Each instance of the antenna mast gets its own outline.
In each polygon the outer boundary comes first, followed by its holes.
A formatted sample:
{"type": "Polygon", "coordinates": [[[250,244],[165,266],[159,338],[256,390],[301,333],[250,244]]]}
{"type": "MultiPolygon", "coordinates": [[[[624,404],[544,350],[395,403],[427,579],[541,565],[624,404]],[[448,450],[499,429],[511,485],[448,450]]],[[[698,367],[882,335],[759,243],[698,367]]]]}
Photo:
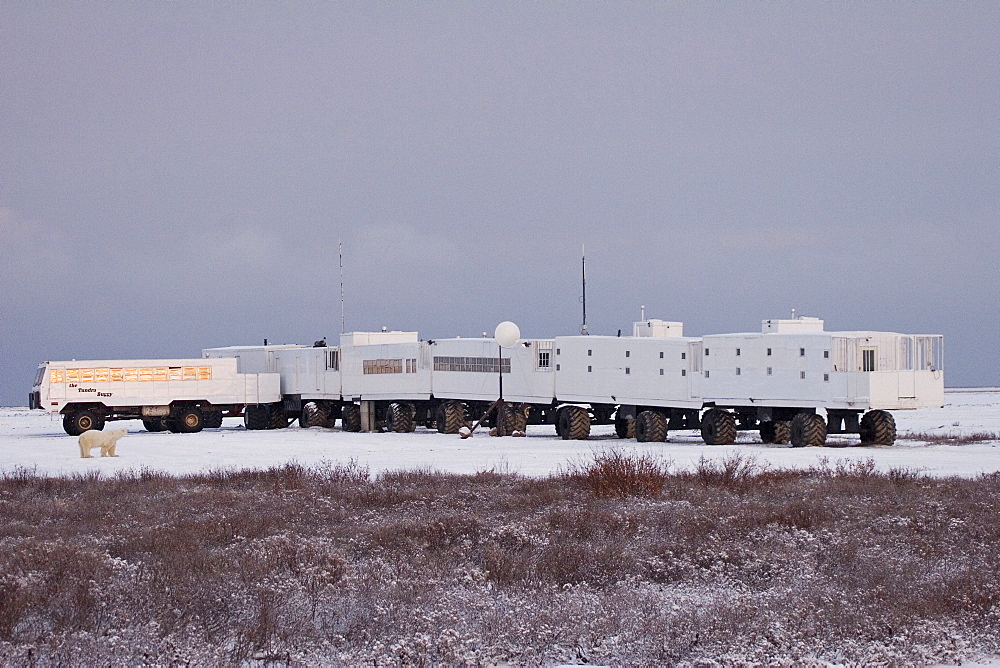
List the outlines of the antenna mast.
{"type": "Polygon", "coordinates": [[[341,240],[339,243],[339,256],[340,278],[341,308],[341,334],[345,333],[345,321],[344,292],[344,282],[343,259],[343,245],[341,240]]]}
{"type": "Polygon", "coordinates": [[[585,244],[582,244],[582,295],[581,299],[582,303],[582,318],[581,335],[588,335],[586,311],[586,271],[585,248],[585,244]]]}

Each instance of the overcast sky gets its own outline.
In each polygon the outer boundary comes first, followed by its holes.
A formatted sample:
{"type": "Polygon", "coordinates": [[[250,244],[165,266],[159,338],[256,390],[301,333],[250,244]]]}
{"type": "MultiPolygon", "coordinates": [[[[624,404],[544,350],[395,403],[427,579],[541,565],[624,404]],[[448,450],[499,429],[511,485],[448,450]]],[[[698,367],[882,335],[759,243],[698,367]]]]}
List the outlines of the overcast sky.
{"type": "Polygon", "coordinates": [[[587,248],[587,312],[591,334],[628,333],[643,304],[648,316],[683,321],[686,335],[759,330],[761,320],[797,313],[822,317],[830,330],[866,329],[945,334],[947,386],[1000,385],[1000,2],[533,2],[0,2],[0,404],[25,405],[36,364],[47,359],[199,356],[201,348],[269,341],[306,343],[341,332],[338,242],[343,242],[346,330],[415,329],[425,338],[479,334],[510,318],[531,338],[580,332],[580,245],[587,248]]]}

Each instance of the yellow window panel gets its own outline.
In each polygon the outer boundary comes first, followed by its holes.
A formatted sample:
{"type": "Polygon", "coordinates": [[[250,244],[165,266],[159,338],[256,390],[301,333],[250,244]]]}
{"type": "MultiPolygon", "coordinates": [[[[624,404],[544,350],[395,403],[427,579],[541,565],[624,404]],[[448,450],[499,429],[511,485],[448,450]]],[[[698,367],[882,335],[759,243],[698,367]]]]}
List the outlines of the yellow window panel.
{"type": "Polygon", "coordinates": [[[198,380],[212,380],[212,366],[204,366],[198,368],[198,380]]]}
{"type": "Polygon", "coordinates": [[[66,381],[71,383],[75,382],[79,382],[79,370],[75,369],[71,369],[66,371],[66,381]]]}
{"type": "Polygon", "coordinates": [[[197,380],[197,367],[183,367],[183,380],[197,380]]]}
{"type": "Polygon", "coordinates": [[[138,368],[127,368],[123,370],[123,380],[127,382],[134,382],[138,380],[138,368]]]}
{"type": "Polygon", "coordinates": [[[110,370],[106,368],[100,369],[95,369],[95,382],[109,382],[110,376],[110,370]]]}
{"type": "Polygon", "coordinates": [[[154,370],[151,368],[140,368],[139,371],[139,381],[152,381],[154,377],[154,370]]]}
{"type": "Polygon", "coordinates": [[[94,382],[94,369],[80,369],[80,382],[94,382]]]}
{"type": "Polygon", "coordinates": [[[153,376],[155,381],[166,381],[168,378],[168,368],[164,367],[156,367],[153,372],[153,376]]]}
{"type": "Polygon", "coordinates": [[[124,377],[124,369],[110,369],[110,380],[114,382],[119,382],[123,381],[124,377]]]}
{"type": "Polygon", "coordinates": [[[65,374],[64,370],[60,369],[52,369],[50,372],[50,383],[61,383],[65,382],[65,374]]]}
{"type": "Polygon", "coordinates": [[[178,381],[183,380],[182,368],[178,367],[173,367],[168,369],[168,376],[169,380],[174,381],[178,381]]]}

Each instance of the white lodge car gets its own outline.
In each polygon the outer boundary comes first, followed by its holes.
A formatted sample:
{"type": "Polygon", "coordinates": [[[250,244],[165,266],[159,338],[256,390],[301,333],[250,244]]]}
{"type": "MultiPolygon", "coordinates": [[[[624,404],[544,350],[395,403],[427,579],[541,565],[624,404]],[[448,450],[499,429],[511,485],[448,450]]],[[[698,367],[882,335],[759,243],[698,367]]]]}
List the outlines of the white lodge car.
{"type": "Polygon", "coordinates": [[[220,427],[224,415],[240,415],[248,404],[269,404],[280,401],[279,375],[238,373],[236,359],[195,359],[114,360],[46,362],[39,365],[29,402],[31,408],[62,414],[64,430],[72,436],[92,429],[102,430],[107,420],[141,419],[148,431],[196,432],[205,427],[220,427]]]}
{"type": "Polygon", "coordinates": [[[523,339],[503,350],[493,338],[456,338],[422,341],[416,332],[357,332],[341,334],[339,346],[273,345],[205,349],[202,359],[47,363],[40,365],[30,406],[62,414],[68,434],[102,428],[105,420],[140,418],[149,430],[194,431],[221,424],[222,415],[243,416],[247,429],[281,429],[297,418],[301,426],[333,427],[340,418],[344,431],[413,431],[418,425],[453,434],[482,416],[500,435],[523,432],[528,424],[552,424],[561,438],[587,439],[592,424],[614,424],[618,437],[664,442],[669,430],[699,429],[706,444],[734,444],[738,430],[758,430],[763,442],[823,446],[828,433],[858,433],[863,443],[893,444],[896,426],[889,411],[943,405],[943,336],[884,332],[825,332],[822,319],[800,317],[787,320],[764,320],[761,332],[683,337],[681,323],[645,319],[634,324],[632,336],[567,336],[550,339],[523,339]]]}

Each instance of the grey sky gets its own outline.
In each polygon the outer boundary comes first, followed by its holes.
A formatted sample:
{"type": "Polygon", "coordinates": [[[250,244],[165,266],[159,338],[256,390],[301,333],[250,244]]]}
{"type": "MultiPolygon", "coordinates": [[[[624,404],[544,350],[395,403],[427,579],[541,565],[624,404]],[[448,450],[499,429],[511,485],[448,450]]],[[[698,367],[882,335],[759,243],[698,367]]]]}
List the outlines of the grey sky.
{"type": "Polygon", "coordinates": [[[512,318],[527,337],[577,333],[580,325],[580,246],[587,244],[588,316],[591,333],[628,332],[643,303],[649,316],[684,321],[687,335],[757,330],[760,320],[797,312],[826,318],[828,329],[868,329],[945,334],[947,385],[1000,385],[997,332],[1000,321],[1000,5],[994,2],[846,3],[490,3],[5,2],[0,2],[0,292],[3,296],[0,404],[24,405],[35,365],[44,359],[197,356],[203,347],[272,341],[308,343],[341,330],[337,242],[344,241],[347,329],[416,329],[426,337],[474,335],[512,318]]]}

